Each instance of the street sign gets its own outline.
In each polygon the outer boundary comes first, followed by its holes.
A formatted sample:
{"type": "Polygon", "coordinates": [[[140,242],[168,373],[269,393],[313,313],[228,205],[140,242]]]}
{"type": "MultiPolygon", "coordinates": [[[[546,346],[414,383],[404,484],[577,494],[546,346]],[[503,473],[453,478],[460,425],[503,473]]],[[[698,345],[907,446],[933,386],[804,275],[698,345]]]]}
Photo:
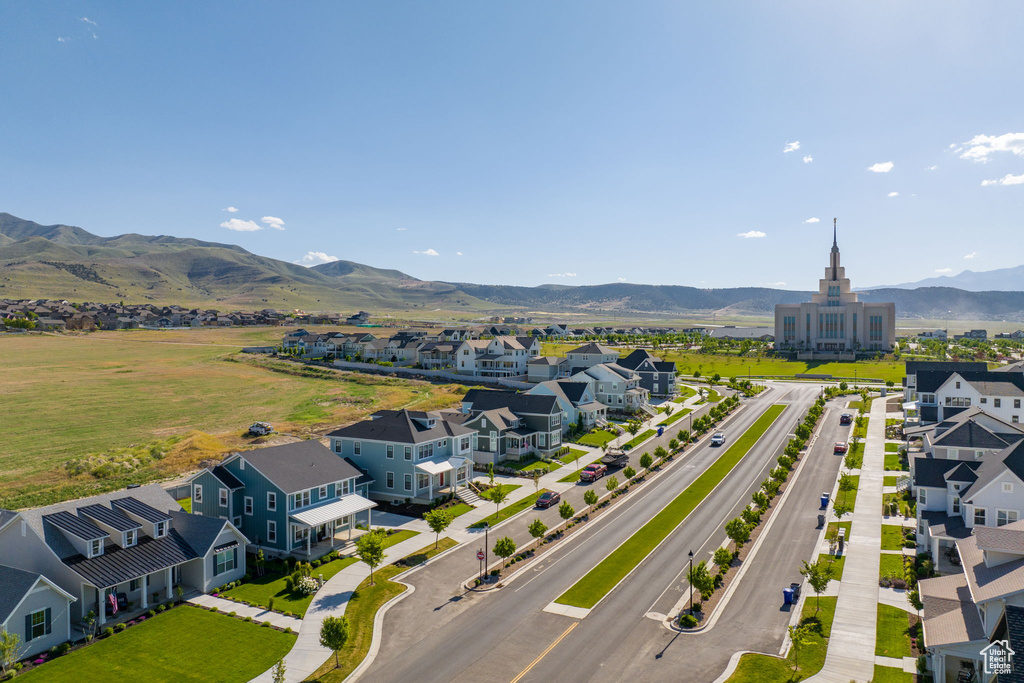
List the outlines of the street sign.
{"type": "Polygon", "coordinates": [[[477,554],[477,559],[482,562],[485,558],[485,555],[483,551],[484,550],[478,550],[476,556],[477,554]]]}

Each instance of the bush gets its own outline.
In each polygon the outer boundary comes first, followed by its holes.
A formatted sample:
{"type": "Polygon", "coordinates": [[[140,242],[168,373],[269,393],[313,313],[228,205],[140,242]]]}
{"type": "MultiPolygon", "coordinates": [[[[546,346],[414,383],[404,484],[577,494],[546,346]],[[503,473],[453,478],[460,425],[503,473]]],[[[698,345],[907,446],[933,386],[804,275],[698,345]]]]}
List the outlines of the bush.
{"type": "Polygon", "coordinates": [[[268,610],[273,611],[274,607],[275,600],[274,596],[269,597],[268,606],[268,610]]]}
{"type": "Polygon", "coordinates": [[[244,619],[244,621],[248,622],[252,622],[252,617],[250,616],[246,616],[244,619]]]}
{"type": "Polygon", "coordinates": [[[167,609],[167,605],[161,604],[157,606],[156,611],[159,613],[164,611],[167,609]]]}
{"type": "Polygon", "coordinates": [[[698,624],[697,618],[690,614],[682,614],[679,619],[679,625],[684,628],[695,628],[698,624]]]}
{"type": "Polygon", "coordinates": [[[114,630],[119,633],[124,631],[127,627],[125,623],[119,623],[115,625],[114,630]]]}
{"type": "Polygon", "coordinates": [[[113,627],[106,627],[103,631],[103,635],[107,637],[111,636],[115,633],[113,627]]]}
{"type": "Polygon", "coordinates": [[[147,611],[147,616],[149,617],[153,617],[156,615],[156,611],[153,609],[151,609],[147,611]]]}
{"type": "Polygon", "coordinates": [[[285,579],[285,589],[290,592],[295,589],[294,582],[294,578],[291,576],[286,576],[285,579]]]}
{"type": "Polygon", "coordinates": [[[57,654],[62,655],[66,654],[72,647],[71,643],[66,641],[66,642],[60,644],[57,648],[57,654]]]}
{"type": "Polygon", "coordinates": [[[232,610],[229,614],[229,616],[234,617],[238,616],[237,615],[237,612],[233,611],[232,610]]]}
{"type": "Polygon", "coordinates": [[[270,627],[270,623],[267,621],[265,621],[260,624],[261,627],[270,627]]]}
{"type": "Polygon", "coordinates": [[[294,633],[293,629],[290,627],[286,627],[284,630],[285,633],[290,634],[294,633]]]}

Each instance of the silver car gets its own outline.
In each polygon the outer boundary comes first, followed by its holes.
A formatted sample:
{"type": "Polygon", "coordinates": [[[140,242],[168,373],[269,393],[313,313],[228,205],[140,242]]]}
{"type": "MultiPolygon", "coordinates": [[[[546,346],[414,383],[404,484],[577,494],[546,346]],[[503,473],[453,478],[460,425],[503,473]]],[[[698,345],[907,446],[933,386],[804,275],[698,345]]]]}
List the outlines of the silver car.
{"type": "Polygon", "coordinates": [[[712,446],[720,446],[724,444],[726,440],[725,433],[719,432],[713,435],[710,442],[712,446]]]}

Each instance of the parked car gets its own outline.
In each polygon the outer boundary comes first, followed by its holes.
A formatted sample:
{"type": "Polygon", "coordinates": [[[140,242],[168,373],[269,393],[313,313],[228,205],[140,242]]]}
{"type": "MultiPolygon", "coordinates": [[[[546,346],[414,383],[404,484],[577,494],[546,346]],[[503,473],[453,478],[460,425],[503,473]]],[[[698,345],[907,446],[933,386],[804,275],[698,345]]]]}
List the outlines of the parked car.
{"type": "Polygon", "coordinates": [[[724,433],[718,432],[713,435],[710,442],[711,446],[721,446],[725,444],[726,438],[724,433]]]}
{"type": "Polygon", "coordinates": [[[605,465],[612,467],[618,467],[623,468],[628,465],[629,455],[620,449],[613,448],[608,450],[606,454],[602,458],[600,462],[605,465]]]}
{"type": "Polygon", "coordinates": [[[560,494],[552,491],[546,491],[541,494],[536,503],[536,507],[544,509],[560,503],[560,494]]]}
{"type": "Polygon", "coordinates": [[[836,442],[834,446],[834,454],[844,454],[848,452],[848,447],[846,442],[836,442]]]}
{"type": "Polygon", "coordinates": [[[274,431],[272,425],[266,422],[255,422],[249,428],[249,434],[256,436],[263,436],[271,434],[274,431]]]}
{"type": "Polygon", "coordinates": [[[607,474],[607,466],[600,463],[593,463],[584,467],[580,474],[581,481],[596,481],[607,474]]]}
{"type": "Polygon", "coordinates": [[[852,415],[848,413],[843,413],[840,417],[840,425],[850,425],[852,422],[852,415]]]}

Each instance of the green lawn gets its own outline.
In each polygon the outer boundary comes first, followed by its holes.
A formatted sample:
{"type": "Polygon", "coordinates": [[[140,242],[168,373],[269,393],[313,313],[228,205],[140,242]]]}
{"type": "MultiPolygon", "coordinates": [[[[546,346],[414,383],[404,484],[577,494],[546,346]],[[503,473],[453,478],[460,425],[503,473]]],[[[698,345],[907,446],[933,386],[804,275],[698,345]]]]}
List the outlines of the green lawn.
{"type": "Polygon", "coordinates": [[[884,667],[876,664],[874,670],[874,676],[871,683],[914,683],[915,675],[893,667],[884,667]]]}
{"type": "MultiPolygon", "coordinates": [[[[270,598],[274,598],[274,610],[278,612],[291,612],[301,617],[308,608],[314,596],[288,591],[285,586],[285,575],[269,572],[260,577],[254,577],[249,581],[225,592],[224,595],[233,599],[242,600],[268,608],[270,598]]],[[[343,569],[357,562],[359,558],[347,557],[326,563],[312,570],[314,576],[323,575],[325,582],[343,569]]]]}
{"type": "Polygon", "coordinates": [[[916,514],[916,503],[912,506],[913,499],[909,497],[907,490],[900,493],[883,493],[883,514],[887,514],[886,510],[889,504],[894,501],[898,501],[901,515],[905,517],[914,517],[916,514]]]}
{"type": "Polygon", "coordinates": [[[577,440],[577,443],[588,446],[599,448],[616,438],[616,435],[609,431],[605,430],[597,430],[583,436],[577,440]]]}
{"type": "Polygon", "coordinates": [[[851,435],[852,437],[856,437],[862,439],[866,438],[867,434],[867,430],[870,419],[866,415],[863,419],[864,425],[863,427],[859,427],[855,425],[851,435]]]}
{"type": "Polygon", "coordinates": [[[880,578],[894,575],[900,578],[904,576],[903,558],[902,554],[884,553],[880,555],[880,567],[879,574],[880,578]]]}
{"type": "Polygon", "coordinates": [[[648,522],[556,600],[556,602],[590,609],[655,548],[663,539],[677,527],[748,452],[769,427],[779,418],[787,406],[777,404],[770,407],[740,438],[688,487],[648,522]]]}
{"type": "Polygon", "coordinates": [[[849,444],[848,454],[844,458],[844,462],[848,469],[859,469],[863,466],[864,443],[861,442],[849,444]]]}
{"type": "Polygon", "coordinates": [[[884,469],[887,471],[904,471],[899,455],[897,453],[889,452],[885,452],[884,469]]]}
{"type": "Polygon", "coordinates": [[[581,449],[574,449],[570,448],[568,453],[558,458],[563,464],[575,464],[576,458],[585,458],[589,452],[581,449]]]}
{"type": "Polygon", "coordinates": [[[717,403],[722,399],[722,395],[718,391],[714,389],[710,389],[706,397],[707,402],[712,403],[717,403]]]}
{"type": "Polygon", "coordinates": [[[842,522],[829,522],[828,525],[827,532],[831,533],[833,529],[845,529],[845,537],[847,541],[851,538],[852,525],[852,521],[846,521],[842,522]]]}
{"type": "Polygon", "coordinates": [[[512,461],[510,460],[499,463],[500,467],[505,467],[519,471],[542,470],[549,472],[560,468],[562,464],[556,463],[549,463],[541,460],[519,461],[512,461]]]}
{"type": "Polygon", "coordinates": [[[888,442],[884,444],[884,451],[887,453],[898,453],[901,444],[895,443],[890,443],[888,442]]]}
{"type": "Polygon", "coordinates": [[[882,525],[881,550],[901,550],[903,547],[903,538],[902,527],[895,525],[882,525]]]}
{"type": "Polygon", "coordinates": [[[883,486],[896,486],[901,476],[895,475],[889,476],[884,476],[883,481],[883,486]]]}
{"type": "Polygon", "coordinates": [[[474,507],[469,505],[465,503],[459,503],[446,509],[452,516],[454,518],[471,511],[475,509],[474,507]]]}
{"type": "Polygon", "coordinates": [[[384,542],[384,547],[387,548],[395,545],[419,534],[420,532],[404,529],[387,536],[384,542]]]}
{"type": "Polygon", "coordinates": [[[548,489],[541,489],[541,490],[519,501],[503,507],[497,512],[467,528],[482,528],[486,524],[492,527],[499,523],[524,510],[533,507],[536,503],[537,498],[548,489]]]}
{"type": "Polygon", "coordinates": [[[904,421],[903,419],[895,418],[888,418],[884,421],[886,426],[894,426],[901,425],[904,421]]]}
{"type": "MultiPolygon", "coordinates": [[[[513,491],[521,487],[521,484],[496,484],[496,487],[501,486],[504,491],[509,494],[513,491]]],[[[495,489],[489,489],[480,493],[480,497],[487,500],[491,500],[490,490],[491,491],[495,489]]]]}
{"type": "Polygon", "coordinates": [[[633,438],[623,446],[623,450],[627,450],[636,446],[650,438],[656,434],[656,430],[650,429],[642,432],[633,438]]]}
{"type": "Polygon", "coordinates": [[[658,426],[670,426],[687,415],[692,412],[690,408],[683,408],[675,411],[672,415],[658,423],[658,426]]]}
{"type": "Polygon", "coordinates": [[[603,456],[600,456],[591,461],[583,460],[580,468],[563,477],[558,480],[559,483],[574,483],[580,481],[580,471],[585,465],[600,461],[603,456]]]}
{"type": "Polygon", "coordinates": [[[873,401],[873,397],[869,397],[866,404],[859,400],[853,400],[848,403],[848,407],[851,409],[855,409],[864,414],[869,413],[871,409],[871,405],[873,401]]]}
{"type": "Polygon", "coordinates": [[[677,384],[678,395],[676,398],[677,401],[682,401],[694,396],[697,394],[696,390],[689,386],[680,384],[677,384]]]}
{"type": "Polygon", "coordinates": [[[831,567],[831,580],[841,580],[845,564],[846,555],[844,554],[837,557],[827,553],[819,554],[819,561],[822,561],[831,567]]]}
{"type": "Polygon", "coordinates": [[[186,681],[209,682],[244,682],[267,670],[291,649],[297,636],[191,606],[179,606],[115,635],[73,652],[19,676],[17,680],[76,683],[121,681],[174,682],[186,681]]]}
{"type": "Polygon", "coordinates": [[[832,624],[834,619],[837,597],[820,597],[820,611],[815,612],[816,600],[809,596],[805,602],[801,617],[801,623],[811,625],[813,629],[807,643],[796,652],[791,648],[788,658],[784,659],[762,654],[742,654],[737,668],[726,683],[786,683],[805,679],[820,671],[824,663],[832,624]],[[799,671],[794,671],[794,659],[798,654],[799,671]]]}
{"type": "Polygon", "coordinates": [[[181,506],[185,512],[191,514],[192,510],[192,502],[191,498],[185,498],[177,501],[181,506]]]}
{"type": "Polygon", "coordinates": [[[880,602],[878,606],[876,638],[876,656],[882,656],[898,658],[912,656],[910,642],[908,612],[880,602]]]}
{"type": "Polygon", "coordinates": [[[855,485],[858,488],[848,491],[838,491],[836,495],[835,505],[844,504],[848,505],[851,510],[855,508],[855,503],[858,491],[860,475],[851,475],[855,485]]]}

